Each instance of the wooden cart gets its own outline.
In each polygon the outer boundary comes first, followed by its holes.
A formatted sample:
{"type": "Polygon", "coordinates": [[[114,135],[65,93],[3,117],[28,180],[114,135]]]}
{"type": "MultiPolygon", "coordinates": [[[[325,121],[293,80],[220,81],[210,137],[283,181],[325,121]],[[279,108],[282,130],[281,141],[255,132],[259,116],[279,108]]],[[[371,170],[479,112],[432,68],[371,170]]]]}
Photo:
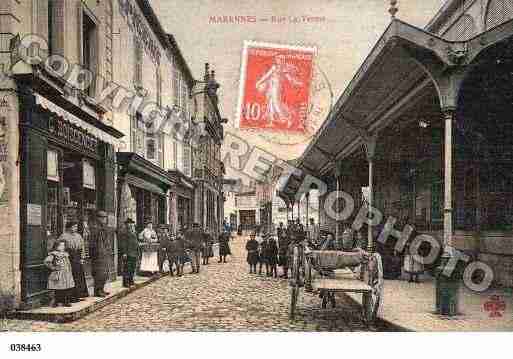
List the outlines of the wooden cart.
{"type": "Polygon", "coordinates": [[[319,296],[322,300],[321,308],[327,308],[329,302],[333,309],[336,305],[335,294],[342,292],[362,293],[363,299],[362,316],[367,323],[373,322],[380,305],[382,297],[383,274],[381,258],[378,253],[370,254],[360,250],[351,252],[337,251],[323,251],[311,250],[301,244],[295,244],[293,248],[292,261],[292,274],[290,282],[290,298],[289,317],[294,320],[300,288],[306,291],[319,296]]]}

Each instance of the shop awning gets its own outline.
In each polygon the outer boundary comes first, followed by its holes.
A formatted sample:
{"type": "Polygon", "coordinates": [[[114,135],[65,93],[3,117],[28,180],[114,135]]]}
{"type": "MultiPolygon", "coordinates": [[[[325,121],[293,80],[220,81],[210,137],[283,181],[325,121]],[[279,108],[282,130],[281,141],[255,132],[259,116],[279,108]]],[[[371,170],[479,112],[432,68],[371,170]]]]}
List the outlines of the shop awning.
{"type": "Polygon", "coordinates": [[[166,171],[149,161],[134,153],[128,152],[118,152],[117,157],[118,169],[119,167],[118,176],[120,179],[124,178],[128,183],[155,193],[166,195],[168,189],[176,183],[166,171]]]}
{"type": "Polygon", "coordinates": [[[35,98],[36,104],[49,111],[64,119],[69,122],[85,130],[92,135],[100,140],[113,146],[116,150],[120,148],[121,143],[120,139],[115,137],[99,128],[83,120],[76,116],[42,96],[38,94],[35,94],[35,98]]]}

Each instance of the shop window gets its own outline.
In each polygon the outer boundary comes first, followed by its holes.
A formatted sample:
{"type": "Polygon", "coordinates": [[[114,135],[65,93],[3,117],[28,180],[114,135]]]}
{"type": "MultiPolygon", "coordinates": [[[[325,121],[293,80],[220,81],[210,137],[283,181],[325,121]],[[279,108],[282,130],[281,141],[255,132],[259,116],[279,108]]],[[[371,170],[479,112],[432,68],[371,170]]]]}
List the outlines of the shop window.
{"type": "Polygon", "coordinates": [[[60,211],[59,204],[59,183],[60,179],[59,172],[59,153],[54,150],[48,149],[47,154],[47,186],[48,190],[47,197],[47,238],[56,239],[60,234],[59,215],[60,211]]]}
{"type": "Polygon", "coordinates": [[[183,164],[184,174],[187,174],[185,175],[190,176],[191,168],[191,161],[190,157],[191,155],[190,146],[186,144],[184,144],[183,147],[183,164]]]}
{"type": "Polygon", "coordinates": [[[146,141],[146,158],[151,161],[153,161],[157,160],[157,155],[156,157],[157,152],[156,147],[156,139],[153,137],[148,137],[146,141]]]}

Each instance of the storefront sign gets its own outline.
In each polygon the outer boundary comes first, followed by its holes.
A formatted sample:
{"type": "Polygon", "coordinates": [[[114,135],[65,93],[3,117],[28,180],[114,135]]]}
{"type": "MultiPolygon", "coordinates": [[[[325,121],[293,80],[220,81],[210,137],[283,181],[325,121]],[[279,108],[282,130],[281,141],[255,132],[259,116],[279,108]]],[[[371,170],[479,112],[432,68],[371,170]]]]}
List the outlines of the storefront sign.
{"type": "Polygon", "coordinates": [[[27,224],[29,225],[36,226],[40,226],[42,223],[41,218],[42,220],[42,210],[41,205],[33,204],[28,203],[30,204],[27,204],[27,224]]]}
{"type": "Polygon", "coordinates": [[[98,143],[98,139],[91,135],[87,133],[87,132],[56,116],[50,116],[48,123],[48,131],[53,135],[59,138],[63,139],[67,142],[82,147],[91,152],[97,153],[98,143]]]}
{"type": "Polygon", "coordinates": [[[156,64],[160,64],[160,59],[161,55],[160,50],[158,45],[153,38],[151,30],[148,27],[143,17],[139,13],[139,9],[129,0],[118,0],[120,12],[126,17],[128,25],[131,30],[138,38],[140,40],[151,57],[156,64]]]}

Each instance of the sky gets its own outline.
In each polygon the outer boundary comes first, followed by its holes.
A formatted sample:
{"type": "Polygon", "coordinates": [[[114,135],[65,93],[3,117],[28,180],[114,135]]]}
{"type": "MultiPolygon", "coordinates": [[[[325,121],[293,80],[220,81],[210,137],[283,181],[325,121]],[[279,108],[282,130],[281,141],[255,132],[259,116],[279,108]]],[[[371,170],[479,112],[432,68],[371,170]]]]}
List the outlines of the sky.
{"type": "MultiPolygon", "coordinates": [[[[318,103],[323,112],[318,115],[322,119],[327,113],[331,103],[337,100],[390,22],[389,0],[227,0],[190,0],[184,1],[150,0],[165,30],[174,35],[190,68],[197,79],[202,79],[205,62],[209,62],[216,72],[216,79],[222,85],[219,92],[221,114],[229,120],[226,131],[237,135],[285,160],[299,157],[307,146],[309,138],[300,138],[293,141],[283,140],[283,135],[271,138],[236,128],[236,119],[241,73],[241,60],[244,41],[249,40],[277,44],[311,46],[316,48],[315,66],[326,75],[322,79],[332,91],[322,91],[310,101],[318,103]],[[259,19],[284,18],[284,22],[228,23],[216,23],[212,21],[212,16],[253,16],[259,19]],[[313,21],[304,21],[305,17],[310,17],[313,21]]],[[[419,27],[424,27],[443,4],[445,0],[399,0],[397,18],[419,27]]],[[[323,119],[316,122],[315,127],[321,126],[323,119]]]]}

